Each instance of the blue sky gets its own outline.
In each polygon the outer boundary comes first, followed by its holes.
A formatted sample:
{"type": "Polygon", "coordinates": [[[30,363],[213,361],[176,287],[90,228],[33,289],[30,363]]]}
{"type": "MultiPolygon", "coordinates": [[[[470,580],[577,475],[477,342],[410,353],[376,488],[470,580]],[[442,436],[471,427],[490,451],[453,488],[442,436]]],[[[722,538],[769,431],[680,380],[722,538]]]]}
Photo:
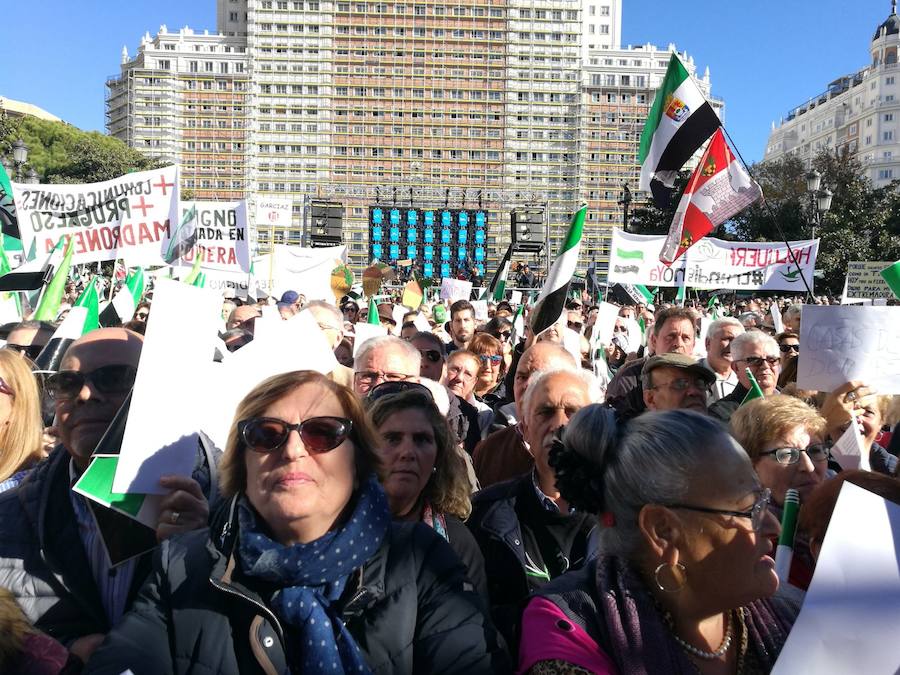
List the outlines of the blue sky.
{"type": "MultiPolygon", "coordinates": [[[[710,66],[714,96],[726,100],[725,124],[748,162],[761,159],[771,123],[786,114],[788,110],[824,90],[831,80],[863,67],[868,61],[868,48],[875,28],[890,12],[890,0],[779,0],[751,0],[743,3],[730,0],[624,0],[622,44],[652,43],[664,47],[671,41],[694,57],[699,69],[710,66]]],[[[144,32],[155,34],[162,23],[172,31],[189,24],[194,30],[215,29],[215,0],[51,0],[36,0],[41,10],[35,12],[35,4],[16,0],[4,8],[4,35],[0,43],[0,96],[31,102],[81,128],[104,130],[104,81],[117,72],[123,44],[133,55],[144,32]]]]}

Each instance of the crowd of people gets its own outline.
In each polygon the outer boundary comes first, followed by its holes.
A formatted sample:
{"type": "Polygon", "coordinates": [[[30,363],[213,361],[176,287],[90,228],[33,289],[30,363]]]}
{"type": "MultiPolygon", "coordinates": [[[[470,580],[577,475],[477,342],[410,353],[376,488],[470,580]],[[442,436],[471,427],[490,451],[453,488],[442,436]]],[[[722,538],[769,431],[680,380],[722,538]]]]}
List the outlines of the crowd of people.
{"type": "Polygon", "coordinates": [[[842,483],[851,482],[900,503],[898,401],[854,380],[831,392],[800,390],[796,382],[803,305],[785,297],[676,304],[621,304],[610,340],[597,340],[599,306],[585,294],[569,299],[556,324],[534,335],[525,312],[506,301],[490,302],[486,319],[469,300],[436,301],[395,313],[399,299],[383,296],[376,306],[351,293],[335,303],[307,299],[300,289],[259,301],[224,299],[220,336],[230,352],[249,344],[267,303],[287,322],[308,311],[339,362],[330,372],[288,371],[258,383],[227,416],[232,420],[224,449],[199,442],[192,476],[163,476],[155,532],[71,490],[100,446],[115,455],[153,308],[152,289],[127,324],[90,331],[70,345],[57,371],[33,373],[33,364],[54,333],[55,323],[27,321],[2,327],[0,377],[0,673],[531,673],[751,673],[771,671],[803,603],[842,483]],[[800,522],[788,578],[778,579],[774,557],[786,495],[791,488],[801,496],[800,522]],[[872,471],[843,471],[830,449],[855,424],[872,471]],[[387,333],[355,345],[355,326],[377,320],[387,333]],[[785,325],[775,331],[773,304],[785,325]]]}

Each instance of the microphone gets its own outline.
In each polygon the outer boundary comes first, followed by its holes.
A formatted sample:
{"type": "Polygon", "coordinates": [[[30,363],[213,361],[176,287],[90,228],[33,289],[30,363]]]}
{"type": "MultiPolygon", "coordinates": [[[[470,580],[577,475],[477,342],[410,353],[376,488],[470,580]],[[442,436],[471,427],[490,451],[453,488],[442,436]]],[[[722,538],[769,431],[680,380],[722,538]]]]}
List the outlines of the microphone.
{"type": "Polygon", "coordinates": [[[783,513],[781,523],[781,532],[776,550],[775,565],[775,570],[781,584],[787,583],[793,555],[793,548],[800,505],[799,494],[796,489],[790,488],[785,493],[783,513]]]}

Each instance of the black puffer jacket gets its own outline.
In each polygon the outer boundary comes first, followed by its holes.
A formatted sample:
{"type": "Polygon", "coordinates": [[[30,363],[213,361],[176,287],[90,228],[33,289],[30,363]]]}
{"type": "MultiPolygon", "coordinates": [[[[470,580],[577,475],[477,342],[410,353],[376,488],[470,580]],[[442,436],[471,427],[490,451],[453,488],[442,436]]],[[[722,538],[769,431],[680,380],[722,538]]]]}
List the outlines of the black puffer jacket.
{"type": "MultiPolygon", "coordinates": [[[[237,517],[233,502],[225,526],[214,531],[201,530],[164,542],[154,561],[154,569],[130,612],[110,634],[88,664],[85,672],[116,675],[130,668],[135,675],[160,675],[180,673],[219,673],[223,674],[286,673],[288,667],[283,626],[266,604],[275,589],[242,574],[233,552],[237,537],[237,517]]],[[[508,662],[456,555],[439,535],[422,523],[394,523],[377,554],[353,573],[336,608],[375,673],[464,673],[468,675],[509,671],[508,662]]]]}

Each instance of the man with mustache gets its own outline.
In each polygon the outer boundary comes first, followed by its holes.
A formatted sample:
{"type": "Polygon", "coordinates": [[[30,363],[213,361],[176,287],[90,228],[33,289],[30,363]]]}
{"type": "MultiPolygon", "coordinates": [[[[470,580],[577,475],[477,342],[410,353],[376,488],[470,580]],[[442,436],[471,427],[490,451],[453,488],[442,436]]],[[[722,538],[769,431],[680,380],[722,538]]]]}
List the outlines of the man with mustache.
{"type": "Polygon", "coordinates": [[[700,364],[715,373],[716,380],[709,394],[707,403],[711,404],[727,396],[734,390],[738,383],[737,375],[732,368],[731,344],[734,339],[745,332],[744,328],[738,320],[731,317],[726,317],[712,322],[709,327],[705,341],[707,356],[700,360],[700,364]]]}
{"type": "MultiPolygon", "coordinates": [[[[22,481],[18,488],[0,495],[0,586],[10,589],[30,621],[39,629],[66,645],[73,654],[86,661],[108,631],[122,618],[150,570],[150,552],[114,566],[110,563],[103,537],[115,537],[115,532],[101,531],[85,498],[70,489],[88,466],[98,444],[133,386],[143,342],[141,335],[121,328],[105,328],[89,332],[70,346],[61,363],[60,371],[48,380],[48,389],[53,393],[60,445],[22,481]]],[[[190,477],[164,476],[159,485],[170,492],[161,501],[156,536],[158,540],[208,525],[210,476],[205,466],[193,474],[205,487],[190,477]]],[[[159,422],[164,423],[165,408],[161,402],[159,422]]]]}
{"type": "Polygon", "coordinates": [[[494,485],[474,495],[472,515],[467,522],[485,558],[492,616],[498,629],[503,633],[514,653],[521,602],[532,592],[547,582],[582,563],[588,553],[588,540],[594,525],[594,517],[572,511],[557,489],[555,473],[549,462],[550,449],[557,431],[581,408],[600,399],[599,388],[590,373],[557,370],[534,373],[519,405],[523,415],[521,422],[522,431],[535,463],[534,469],[517,478],[494,485]]]}

